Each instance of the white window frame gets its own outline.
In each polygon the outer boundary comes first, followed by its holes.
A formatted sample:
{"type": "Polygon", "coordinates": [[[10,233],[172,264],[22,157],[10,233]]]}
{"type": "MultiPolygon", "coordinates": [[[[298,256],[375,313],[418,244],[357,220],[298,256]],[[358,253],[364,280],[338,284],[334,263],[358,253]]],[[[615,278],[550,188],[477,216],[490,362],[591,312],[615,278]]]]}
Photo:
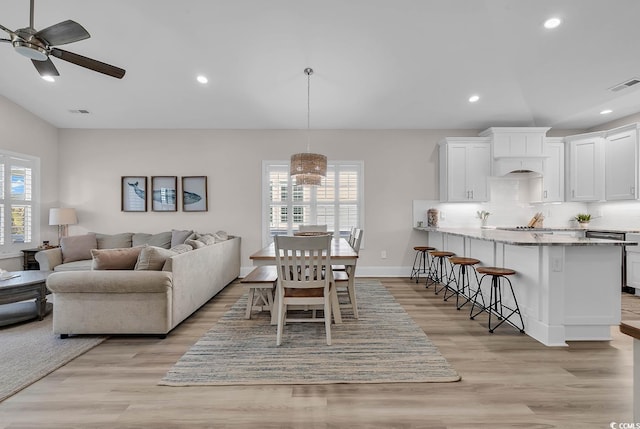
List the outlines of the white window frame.
{"type": "MultiPolygon", "coordinates": [[[[270,172],[273,167],[285,168],[289,172],[289,161],[265,160],[262,164],[262,245],[266,246],[272,243],[273,239],[270,233],[271,200],[270,195],[270,172]]],[[[365,210],[364,197],[364,161],[328,161],[328,169],[334,168],[338,171],[343,168],[356,166],[358,173],[358,190],[357,197],[358,213],[357,228],[364,228],[364,214],[365,210]]],[[[294,205],[292,187],[292,179],[289,175],[287,183],[288,190],[285,204],[281,207],[287,207],[287,233],[293,233],[293,219],[294,215],[293,210],[294,205]]],[[[315,223],[316,209],[317,204],[315,187],[312,187],[311,194],[311,208],[310,213],[311,219],[311,223],[315,223]]],[[[339,223],[339,217],[337,208],[336,208],[335,219],[339,223]]],[[[336,173],[336,186],[338,186],[338,176],[336,173]]],[[[334,201],[334,208],[340,206],[334,201]]],[[[335,231],[336,236],[340,231],[335,231]]]]}
{"type": "Polygon", "coordinates": [[[4,150],[0,149],[0,164],[4,165],[4,191],[0,197],[0,202],[4,207],[4,217],[2,222],[4,231],[4,243],[0,245],[0,259],[3,257],[9,257],[20,256],[20,250],[34,247],[39,243],[40,233],[40,158],[33,156],[4,150]],[[31,225],[30,240],[19,243],[12,243],[11,234],[11,209],[12,205],[27,205],[31,207],[31,225]],[[19,166],[31,169],[31,201],[11,199],[11,166],[19,166]]]}

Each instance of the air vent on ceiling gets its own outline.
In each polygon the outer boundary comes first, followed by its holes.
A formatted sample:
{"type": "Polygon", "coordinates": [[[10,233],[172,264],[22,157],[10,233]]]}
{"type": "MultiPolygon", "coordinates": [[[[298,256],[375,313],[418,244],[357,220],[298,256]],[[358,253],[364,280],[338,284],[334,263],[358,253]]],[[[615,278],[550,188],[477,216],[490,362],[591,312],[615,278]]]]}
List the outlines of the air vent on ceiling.
{"type": "Polygon", "coordinates": [[[616,85],[610,88],[609,87],[610,91],[615,92],[631,87],[640,83],[640,78],[633,78],[621,83],[616,85]]]}
{"type": "Polygon", "coordinates": [[[77,114],[89,114],[90,112],[88,110],[84,109],[79,109],[75,110],[69,110],[70,113],[77,114]]]}

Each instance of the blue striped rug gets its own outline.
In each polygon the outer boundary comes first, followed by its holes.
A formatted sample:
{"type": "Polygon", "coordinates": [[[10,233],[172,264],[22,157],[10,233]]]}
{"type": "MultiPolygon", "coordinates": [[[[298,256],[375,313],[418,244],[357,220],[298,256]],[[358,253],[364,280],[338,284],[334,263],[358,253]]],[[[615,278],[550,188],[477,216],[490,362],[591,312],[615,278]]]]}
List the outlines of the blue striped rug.
{"type": "Polygon", "coordinates": [[[244,319],[247,298],[246,294],[171,368],[159,384],[172,386],[280,384],[380,383],[419,382],[451,382],[461,380],[459,376],[421,329],[395,300],[389,291],[377,280],[357,280],[356,285],[360,317],[357,321],[348,310],[343,311],[343,324],[332,326],[332,345],[327,347],[323,323],[290,323],[285,326],[282,346],[276,346],[276,326],[272,326],[267,312],[254,314],[251,320],[244,319]]]}

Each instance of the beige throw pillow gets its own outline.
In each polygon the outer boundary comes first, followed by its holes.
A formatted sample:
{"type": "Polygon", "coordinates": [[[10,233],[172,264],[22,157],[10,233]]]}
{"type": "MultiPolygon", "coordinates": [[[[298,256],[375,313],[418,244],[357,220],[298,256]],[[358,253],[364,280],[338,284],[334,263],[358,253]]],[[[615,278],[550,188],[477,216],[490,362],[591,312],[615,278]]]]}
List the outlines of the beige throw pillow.
{"type": "Polygon", "coordinates": [[[147,246],[142,249],[135,265],[135,270],[154,270],[158,271],[162,270],[166,260],[172,256],[179,254],[170,250],[154,246],[147,246]]]}
{"type": "Polygon", "coordinates": [[[91,254],[93,258],[92,267],[93,270],[133,270],[137,262],[139,255],[143,249],[143,247],[134,247],[130,248],[102,249],[92,249],[91,254]]]}
{"type": "Polygon", "coordinates": [[[202,241],[191,239],[187,239],[185,242],[185,244],[190,245],[194,249],[198,249],[204,247],[205,247],[205,245],[202,241]]]}
{"type": "Polygon", "coordinates": [[[63,263],[92,259],[91,250],[97,248],[96,234],[85,234],[87,235],[82,235],[62,237],[60,240],[60,245],[63,259],[63,263]]]}

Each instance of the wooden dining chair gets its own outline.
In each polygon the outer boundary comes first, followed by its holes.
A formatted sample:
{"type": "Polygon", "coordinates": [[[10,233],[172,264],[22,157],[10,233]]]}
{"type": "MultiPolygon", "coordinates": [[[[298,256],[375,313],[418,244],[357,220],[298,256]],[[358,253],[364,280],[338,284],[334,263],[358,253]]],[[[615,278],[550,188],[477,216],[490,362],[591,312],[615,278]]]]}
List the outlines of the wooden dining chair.
{"type": "Polygon", "coordinates": [[[324,225],[299,225],[298,230],[300,232],[327,232],[327,226],[326,224],[324,225]]]}
{"type": "Polygon", "coordinates": [[[275,236],[274,240],[278,273],[277,286],[278,322],[276,344],[281,345],[284,326],[287,322],[325,322],[327,345],[331,345],[331,306],[330,289],[332,280],[331,259],[331,236],[299,237],[275,236]],[[288,305],[319,306],[323,309],[323,317],[287,317],[287,309],[288,305]]]}
{"type": "MultiPolygon", "coordinates": [[[[348,295],[349,303],[344,305],[345,308],[351,308],[353,312],[354,318],[359,319],[355,287],[355,272],[356,266],[354,265],[349,265],[347,266],[338,266],[333,268],[334,273],[333,274],[337,293],[346,291],[348,295]],[[354,281],[349,281],[352,277],[354,281]]],[[[354,241],[352,247],[357,254],[359,251],[363,235],[363,229],[356,229],[354,236],[354,241]]]]}

